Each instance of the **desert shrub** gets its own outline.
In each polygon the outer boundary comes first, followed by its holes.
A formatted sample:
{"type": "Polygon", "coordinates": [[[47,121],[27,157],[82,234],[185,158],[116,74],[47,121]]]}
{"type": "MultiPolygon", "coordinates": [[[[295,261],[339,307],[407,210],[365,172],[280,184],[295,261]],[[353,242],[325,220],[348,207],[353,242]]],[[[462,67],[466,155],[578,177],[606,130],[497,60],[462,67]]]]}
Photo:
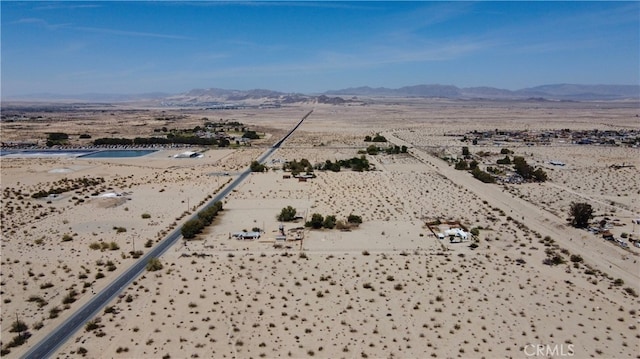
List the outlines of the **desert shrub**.
{"type": "Polygon", "coordinates": [[[52,319],[57,318],[61,310],[57,306],[55,307],[50,309],[49,314],[49,318],[52,319]]]}
{"type": "Polygon", "coordinates": [[[64,242],[73,240],[73,237],[69,234],[64,234],[62,237],[62,241],[64,242]]]}
{"type": "Polygon", "coordinates": [[[624,290],[625,292],[634,297],[638,297],[638,295],[634,289],[630,287],[625,287],[624,290]]]}
{"type": "Polygon", "coordinates": [[[346,230],[351,228],[351,225],[342,220],[338,220],[337,222],[336,220],[336,224],[335,228],[339,230],[346,230]]]}
{"type": "Polygon", "coordinates": [[[564,257],[563,259],[562,256],[556,254],[546,258],[543,260],[543,264],[552,266],[557,265],[559,265],[565,263],[564,257]]]}
{"type": "Polygon", "coordinates": [[[101,244],[98,242],[92,242],[89,247],[90,249],[95,250],[101,249],[101,244]]]}
{"type": "Polygon", "coordinates": [[[92,320],[88,322],[87,322],[85,326],[85,329],[87,332],[92,331],[99,328],[99,325],[97,321],[96,320],[92,320]]]}
{"type": "Polygon", "coordinates": [[[583,262],[583,258],[579,255],[571,255],[570,257],[570,261],[574,263],[578,263],[583,262]]]}
{"type": "Polygon", "coordinates": [[[109,243],[109,249],[113,251],[116,250],[118,250],[120,248],[118,244],[117,243],[112,241],[112,242],[109,243]]]}
{"type": "Polygon", "coordinates": [[[74,290],[70,290],[64,298],[63,297],[62,303],[65,304],[70,304],[76,301],[76,297],[78,293],[74,290]]]}
{"type": "Polygon", "coordinates": [[[147,213],[144,213],[140,216],[144,219],[148,219],[152,216],[151,215],[147,213]]]}
{"type": "Polygon", "coordinates": [[[6,344],[6,349],[11,348],[19,346],[25,343],[27,339],[30,336],[26,335],[19,334],[15,336],[14,336],[9,343],[6,344]]]}
{"type": "Polygon", "coordinates": [[[50,288],[54,286],[51,282],[47,282],[40,285],[40,289],[46,289],[50,288]]]}
{"type": "Polygon", "coordinates": [[[149,259],[148,263],[147,261],[146,269],[149,271],[157,271],[162,269],[164,267],[163,266],[159,259],[154,257],[154,258],[149,259]]]}
{"type": "Polygon", "coordinates": [[[149,248],[153,246],[153,241],[154,240],[150,239],[146,241],[144,245],[147,248],[149,248]]]}
{"type": "Polygon", "coordinates": [[[17,321],[12,322],[9,332],[23,332],[29,329],[26,323],[20,320],[15,320],[17,321]]]}

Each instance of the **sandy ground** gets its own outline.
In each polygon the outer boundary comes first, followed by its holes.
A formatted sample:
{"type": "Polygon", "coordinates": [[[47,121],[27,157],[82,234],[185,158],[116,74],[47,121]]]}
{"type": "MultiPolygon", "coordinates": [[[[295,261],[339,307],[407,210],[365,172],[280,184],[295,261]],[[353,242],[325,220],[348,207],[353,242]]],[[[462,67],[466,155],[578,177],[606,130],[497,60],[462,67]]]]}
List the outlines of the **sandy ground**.
{"type": "MultiPolygon", "coordinates": [[[[432,155],[436,153],[459,154],[462,147],[494,153],[482,160],[494,164],[501,147],[460,143],[462,135],[472,130],[638,129],[637,107],[622,104],[534,103],[473,103],[438,100],[396,100],[360,106],[317,105],[306,123],[272,156],[274,170],[252,176],[226,198],[223,213],[198,239],[174,245],[161,259],[163,270],[144,274],[94,319],[97,328],[82,329],[57,352],[59,357],[185,358],[326,357],[467,358],[528,357],[536,344],[575,357],[637,357],[640,352],[640,301],[629,292],[640,293],[639,248],[623,248],[565,224],[571,202],[587,201],[593,205],[597,220],[607,217],[616,225],[611,230],[617,238],[623,233],[639,236],[630,219],[640,217],[639,148],[559,144],[533,147],[511,142],[507,147],[548,172],[547,183],[512,185],[483,184],[432,155]],[[280,161],[307,158],[313,163],[354,157],[368,145],[362,138],[381,132],[394,144],[409,146],[409,154],[367,156],[375,170],[368,172],[317,172],[317,178],[304,182],[283,178],[280,161]],[[303,238],[275,246],[280,224],[275,216],[289,204],[304,218],[295,223],[283,223],[286,231],[301,226],[314,212],[344,220],[350,213],[362,216],[363,224],[349,231],[304,229],[303,238]],[[425,224],[435,220],[459,222],[468,228],[479,228],[478,247],[437,239],[425,224]],[[236,240],[230,234],[255,228],[264,230],[259,240],[236,240]],[[547,250],[562,256],[567,263],[555,266],[543,265],[547,250]],[[552,159],[568,163],[561,168],[547,164],[552,159]],[[624,163],[636,166],[616,169],[609,165],[624,163]],[[570,262],[570,255],[581,256],[583,262],[570,262]]],[[[185,149],[162,150],[138,159],[2,158],[2,346],[16,334],[8,332],[17,315],[29,326],[32,336],[25,345],[10,350],[6,357],[17,357],[134,261],[130,252],[154,244],[267,148],[257,142],[252,148],[207,150],[201,159],[175,159],[171,156],[185,149]],[[32,192],[58,185],[62,179],[102,178],[104,182],[70,191],[55,199],[31,199],[32,192]],[[94,243],[115,243],[118,249],[90,249],[94,243]],[[74,290],[73,302],[63,300],[74,290]],[[54,308],[61,311],[51,319],[54,308]]],[[[203,117],[237,119],[267,131],[272,143],[311,108],[311,104],[270,110],[194,112],[159,122],[157,112],[113,112],[116,126],[125,119],[140,126],[120,129],[152,133],[156,122],[192,127],[203,117]]],[[[15,139],[16,122],[2,129],[15,139]]],[[[90,121],[80,118],[58,128],[90,121]]],[[[37,127],[31,123],[20,123],[21,128],[37,127]]]]}

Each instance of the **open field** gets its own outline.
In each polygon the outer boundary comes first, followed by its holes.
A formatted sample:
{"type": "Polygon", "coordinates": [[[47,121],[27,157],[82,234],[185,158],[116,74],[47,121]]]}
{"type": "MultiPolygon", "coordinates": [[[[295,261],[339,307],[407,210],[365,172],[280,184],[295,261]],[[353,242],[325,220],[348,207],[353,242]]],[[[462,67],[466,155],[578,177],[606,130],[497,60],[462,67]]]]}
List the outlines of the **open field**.
{"type": "Polygon", "coordinates": [[[640,148],[626,145],[579,145],[553,138],[549,144],[528,144],[523,141],[460,141],[470,132],[590,130],[640,131],[637,103],[517,102],[398,99],[377,100],[355,105],[304,104],[272,109],[210,110],[126,107],[118,105],[52,110],[23,105],[7,106],[12,122],[1,121],[3,141],[45,142],[48,132],[68,132],[76,146],[89,146],[91,139],[77,139],[80,134],[102,137],[158,136],[158,128],[194,128],[207,120],[234,120],[266,135],[247,146],[205,149],[203,158],[172,158],[190,148],[165,147],[139,158],[0,158],[2,181],[2,347],[18,334],[9,331],[17,317],[28,325],[31,336],[24,345],[11,348],[6,357],[17,357],[135,261],[136,251],[145,251],[185,219],[285,133],[310,109],[315,111],[267,163],[268,173],[255,173],[225,199],[224,209],[211,227],[192,241],[182,241],[160,258],[163,269],[141,276],[89,324],[59,350],[59,357],[183,358],[306,357],[484,358],[528,356],[538,344],[583,357],[637,357],[640,352],[640,250],[627,240],[640,238],[640,226],[631,224],[640,214],[640,148]],[[485,184],[441,158],[459,158],[465,146],[482,167],[494,166],[504,147],[548,173],[545,183],[485,184]],[[382,133],[391,144],[408,146],[408,153],[365,155],[373,171],[313,171],[317,177],[302,183],[279,168],[283,162],[306,158],[313,164],[359,157],[369,143],[363,138],[382,133]],[[303,239],[276,244],[280,223],[276,217],[282,208],[291,205],[303,219],[283,224],[286,230],[302,226],[315,213],[344,220],[351,214],[361,216],[362,224],[349,230],[304,228],[303,239]],[[607,218],[610,233],[628,244],[627,249],[587,231],[567,225],[571,202],[588,202],[594,207],[594,223],[607,218]],[[475,240],[459,243],[437,238],[426,223],[454,221],[479,231],[475,240]],[[264,231],[259,240],[236,240],[231,234],[258,228],[264,231]],[[53,187],[71,187],[56,197],[32,198],[33,193],[53,187]],[[549,266],[542,262],[556,255],[563,263],[549,266]],[[562,161],[566,166],[553,166],[549,161],[562,161]]]}

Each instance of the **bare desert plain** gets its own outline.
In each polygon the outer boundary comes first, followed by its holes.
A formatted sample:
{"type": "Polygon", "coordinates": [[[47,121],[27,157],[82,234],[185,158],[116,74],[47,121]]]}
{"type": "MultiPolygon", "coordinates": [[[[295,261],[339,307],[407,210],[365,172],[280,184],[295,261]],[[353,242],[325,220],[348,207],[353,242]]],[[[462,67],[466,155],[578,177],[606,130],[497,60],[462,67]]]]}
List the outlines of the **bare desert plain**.
{"type": "Polygon", "coordinates": [[[248,144],[225,147],[161,147],[146,156],[127,158],[96,158],[67,155],[3,153],[1,160],[1,326],[3,357],[20,357],[166,236],[185,222],[309,112],[313,111],[287,141],[265,161],[267,172],[254,172],[223,200],[223,209],[212,224],[190,241],[182,239],[158,258],[161,269],[146,271],[56,351],[59,358],[525,358],[529,357],[640,358],[640,248],[634,245],[640,236],[640,188],[639,107],[637,102],[478,101],[386,98],[370,99],[337,105],[308,102],[273,108],[204,109],[125,104],[3,104],[2,143],[9,144],[33,142],[43,147],[49,132],[69,133],[67,148],[88,148],[99,137],[152,137],[168,131],[233,121],[262,135],[248,144]],[[519,156],[546,173],[547,181],[526,183],[484,183],[454,165],[466,152],[484,171],[506,155],[519,156]],[[307,159],[313,165],[363,157],[371,164],[369,172],[313,170],[314,178],[296,179],[282,169],[283,163],[307,159]],[[593,209],[592,226],[607,230],[614,240],[604,240],[602,233],[575,228],[569,222],[571,203],[589,203],[593,209]],[[342,229],[314,229],[304,226],[316,214],[336,217],[342,229]],[[284,223],[275,218],[287,206],[295,207],[298,220],[284,223]],[[458,225],[468,237],[437,237],[458,225]],[[65,187],[61,193],[34,199],[34,192],[65,187]],[[235,239],[234,233],[260,231],[259,239],[235,239]],[[185,151],[198,151],[202,157],[174,158],[185,151]],[[384,136],[387,142],[365,142],[365,136],[384,136]],[[360,225],[347,225],[349,215],[361,217],[360,225]],[[407,150],[389,154],[383,150],[394,145],[407,150]],[[382,148],[379,154],[366,153],[371,144],[382,148]],[[577,134],[588,141],[576,144],[577,134]],[[19,346],[21,336],[30,336],[19,346]]]}

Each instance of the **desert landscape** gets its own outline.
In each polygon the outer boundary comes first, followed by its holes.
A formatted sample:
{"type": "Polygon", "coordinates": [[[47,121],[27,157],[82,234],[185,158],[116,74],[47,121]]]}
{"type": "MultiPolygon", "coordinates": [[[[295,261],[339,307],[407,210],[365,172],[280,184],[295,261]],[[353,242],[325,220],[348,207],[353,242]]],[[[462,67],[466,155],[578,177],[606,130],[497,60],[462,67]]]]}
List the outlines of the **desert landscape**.
{"type": "Polygon", "coordinates": [[[1,174],[1,278],[3,358],[19,358],[172,232],[181,227],[310,112],[302,124],[264,163],[265,171],[254,171],[225,198],[213,223],[192,239],[180,239],[56,351],[59,358],[302,358],[519,358],[535,356],[589,358],[640,358],[640,246],[640,121],[637,101],[590,102],[519,100],[473,100],[371,97],[337,103],[310,101],[281,105],[222,108],[162,106],[156,103],[77,104],[3,103],[1,174]],[[175,136],[209,129],[230,139],[226,146],[181,144],[95,145],[96,138],[127,139],[175,136]],[[497,164],[503,157],[521,158],[547,178],[533,182],[516,176],[510,164],[497,164]],[[570,224],[572,203],[588,203],[594,211],[587,228],[576,228],[570,224]],[[144,156],[120,158],[83,156],[95,150],[149,149],[144,156]],[[313,167],[293,174],[286,165],[305,158],[313,167]],[[52,133],[69,135],[45,152],[52,133]],[[288,205],[296,210],[291,221],[277,218],[288,205]],[[341,161],[352,165],[328,171],[327,166],[341,161]],[[494,183],[481,182],[479,172],[490,174],[494,183]],[[356,170],[355,160],[368,165],[368,170],[356,170]],[[255,139],[242,140],[249,131],[255,139]]]}

